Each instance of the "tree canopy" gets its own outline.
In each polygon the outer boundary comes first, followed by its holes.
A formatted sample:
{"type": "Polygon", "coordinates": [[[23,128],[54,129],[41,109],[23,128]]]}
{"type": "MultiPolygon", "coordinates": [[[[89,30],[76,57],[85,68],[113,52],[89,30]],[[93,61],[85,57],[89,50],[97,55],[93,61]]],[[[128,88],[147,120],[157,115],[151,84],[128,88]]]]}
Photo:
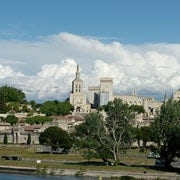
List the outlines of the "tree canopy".
{"type": "Polygon", "coordinates": [[[161,158],[165,161],[166,165],[166,166],[170,166],[170,164],[172,160],[178,151],[180,151],[180,100],[178,101],[167,100],[169,101],[165,102],[164,102],[157,116],[151,126],[154,137],[154,141],[159,144],[159,149],[161,158]]]}
{"type": "Polygon", "coordinates": [[[68,102],[60,102],[56,100],[54,101],[47,101],[41,105],[40,110],[40,112],[44,113],[48,116],[57,115],[64,115],[68,114],[73,110],[73,106],[68,102]]]}
{"type": "Polygon", "coordinates": [[[24,93],[20,90],[13,87],[7,86],[3,86],[1,87],[0,88],[0,95],[4,97],[4,101],[7,102],[16,102],[23,103],[26,99],[24,98],[26,98],[24,93]]]}
{"type": "Polygon", "coordinates": [[[5,119],[6,122],[10,123],[11,127],[12,126],[18,122],[18,118],[16,116],[12,115],[8,115],[5,119]]]}
{"type": "Polygon", "coordinates": [[[133,110],[131,111],[134,111],[140,114],[141,113],[145,113],[145,110],[143,106],[139,105],[132,105],[129,107],[133,110]]]}
{"type": "Polygon", "coordinates": [[[45,116],[35,116],[31,117],[27,117],[25,120],[25,122],[32,125],[33,124],[45,124],[43,123],[52,121],[52,118],[45,116]]]}
{"type": "Polygon", "coordinates": [[[84,158],[89,160],[94,157],[99,158],[106,162],[109,159],[107,158],[112,158],[112,155],[110,151],[109,150],[109,144],[107,144],[105,139],[104,138],[106,136],[105,123],[103,120],[101,115],[96,113],[89,113],[85,118],[85,122],[75,127],[75,131],[74,135],[76,144],[80,148],[83,153],[82,154],[84,158]]]}
{"type": "Polygon", "coordinates": [[[64,130],[59,127],[55,126],[52,126],[46,129],[45,130],[45,131],[40,133],[39,140],[40,144],[51,146],[52,150],[57,150],[58,148],[62,148],[66,150],[69,150],[72,146],[72,141],[70,135],[64,130]]]}
{"type": "Polygon", "coordinates": [[[110,102],[105,106],[102,108],[106,110],[107,119],[103,120],[101,115],[92,113],[86,116],[85,121],[85,122],[80,125],[76,127],[76,134],[78,138],[78,142],[80,145],[80,147],[86,147],[88,151],[92,156],[92,152],[106,162],[108,158],[113,158],[116,165],[119,161],[119,159],[120,151],[127,147],[127,146],[131,144],[131,140],[132,130],[131,125],[133,118],[134,120],[134,115],[128,105],[124,103],[119,99],[114,99],[116,100],[110,102]]]}

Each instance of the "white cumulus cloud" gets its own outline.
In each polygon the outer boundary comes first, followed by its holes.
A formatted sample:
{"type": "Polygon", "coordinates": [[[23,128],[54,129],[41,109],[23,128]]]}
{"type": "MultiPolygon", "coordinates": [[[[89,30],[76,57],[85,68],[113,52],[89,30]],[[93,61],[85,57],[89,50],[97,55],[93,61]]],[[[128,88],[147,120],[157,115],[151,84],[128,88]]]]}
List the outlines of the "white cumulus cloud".
{"type": "Polygon", "coordinates": [[[114,93],[129,93],[134,90],[137,90],[138,94],[143,94],[161,96],[166,92],[170,93],[180,88],[180,44],[172,44],[162,43],[156,44],[126,45],[119,42],[115,42],[105,43],[95,38],[80,36],[68,33],[61,33],[45,37],[41,37],[31,41],[9,40],[0,40],[0,85],[8,84],[20,88],[25,92],[28,99],[43,100],[53,100],[51,99],[63,100],[67,98],[71,90],[71,83],[74,78],[77,64],[80,64],[81,78],[84,80],[85,92],[88,85],[98,85],[100,77],[112,77],[114,82],[114,93]]]}

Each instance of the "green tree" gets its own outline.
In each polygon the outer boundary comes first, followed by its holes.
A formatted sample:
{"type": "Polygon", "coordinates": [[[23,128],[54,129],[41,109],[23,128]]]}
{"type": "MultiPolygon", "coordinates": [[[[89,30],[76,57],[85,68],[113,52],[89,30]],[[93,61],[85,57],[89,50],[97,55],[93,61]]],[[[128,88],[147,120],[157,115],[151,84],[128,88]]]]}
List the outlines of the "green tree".
{"type": "Polygon", "coordinates": [[[69,102],[59,102],[57,105],[57,115],[64,115],[68,114],[72,111],[73,111],[74,108],[73,107],[69,102]]]}
{"type": "Polygon", "coordinates": [[[151,128],[146,126],[144,126],[140,128],[141,134],[141,139],[143,142],[143,147],[146,148],[146,146],[147,142],[151,140],[151,128]]]}
{"type": "Polygon", "coordinates": [[[127,104],[123,103],[121,99],[114,99],[116,100],[110,102],[105,106],[102,108],[106,110],[107,117],[104,121],[100,115],[98,114],[93,114],[95,113],[90,114],[85,118],[85,122],[80,125],[76,127],[76,134],[80,145],[85,148],[86,147],[88,151],[86,152],[94,152],[90,154],[92,154],[96,151],[96,155],[105,161],[109,158],[115,159],[114,160],[115,165],[118,164],[119,160],[120,152],[123,151],[124,153],[124,149],[131,145],[132,134],[133,130],[131,125],[134,118],[134,114],[127,104]]]}
{"type": "Polygon", "coordinates": [[[69,150],[72,146],[72,141],[70,135],[65,131],[59,127],[55,126],[50,126],[52,127],[47,128],[45,131],[40,133],[39,140],[40,144],[51,146],[52,150],[57,150],[58,148],[62,148],[66,150],[69,150]]]}
{"type": "Polygon", "coordinates": [[[32,125],[33,124],[44,124],[44,123],[52,121],[52,118],[51,117],[43,116],[34,116],[32,117],[26,117],[25,122],[32,125]]]}
{"type": "Polygon", "coordinates": [[[7,86],[4,86],[0,87],[0,94],[3,94],[5,101],[6,102],[17,102],[22,103],[26,101],[25,96],[25,94],[20,90],[13,87],[7,86]]]}
{"type": "Polygon", "coordinates": [[[31,143],[31,134],[29,132],[27,140],[27,145],[30,145],[31,143]]]}
{"type": "Polygon", "coordinates": [[[134,111],[140,114],[141,113],[145,113],[145,110],[143,106],[139,105],[132,105],[131,104],[130,109],[132,109],[132,111],[134,111]]]}
{"type": "Polygon", "coordinates": [[[68,114],[73,110],[73,106],[68,102],[60,102],[56,100],[54,101],[47,101],[41,105],[40,110],[40,112],[44,113],[48,116],[57,115],[64,115],[68,114]]]}
{"type": "Polygon", "coordinates": [[[165,160],[166,166],[170,166],[172,160],[178,151],[180,151],[180,100],[178,101],[167,100],[169,101],[165,102],[164,102],[157,116],[151,126],[154,137],[154,141],[158,144],[161,158],[165,160]]]}
{"type": "Polygon", "coordinates": [[[79,147],[83,152],[82,154],[85,159],[89,160],[92,158],[96,157],[100,158],[105,162],[109,161],[108,160],[108,158],[112,158],[112,153],[108,150],[110,149],[109,144],[106,143],[106,134],[105,123],[101,115],[97,113],[89,113],[85,118],[85,122],[75,127],[75,131],[74,135],[75,139],[75,145],[79,147]]]}
{"type": "Polygon", "coordinates": [[[121,99],[114,99],[114,101],[110,101],[105,108],[105,110],[107,114],[106,122],[106,126],[108,133],[109,137],[108,139],[108,143],[111,144],[111,151],[113,155],[115,163],[116,164],[120,161],[119,157],[120,151],[124,150],[124,148],[131,145],[131,137],[132,133],[131,133],[133,121],[135,116],[131,109],[129,107],[127,103],[123,103],[121,99]]]}
{"type": "Polygon", "coordinates": [[[41,112],[47,115],[47,116],[51,116],[56,114],[57,112],[57,106],[55,102],[53,101],[46,101],[46,102],[42,104],[40,108],[40,112],[41,112]]]}
{"type": "Polygon", "coordinates": [[[12,126],[18,122],[18,118],[16,116],[12,115],[8,115],[5,119],[8,124],[9,122],[11,126],[12,126]]]}
{"type": "Polygon", "coordinates": [[[6,144],[8,143],[8,140],[7,133],[4,133],[4,136],[3,143],[6,144]]]}
{"type": "Polygon", "coordinates": [[[36,102],[33,100],[32,100],[28,103],[30,104],[32,109],[35,110],[36,110],[37,106],[36,102]]]}
{"type": "Polygon", "coordinates": [[[140,141],[142,138],[142,133],[140,128],[134,128],[135,139],[137,140],[138,146],[140,146],[140,141]]]}
{"type": "Polygon", "coordinates": [[[4,95],[3,96],[2,92],[0,92],[0,113],[6,113],[8,111],[7,108],[7,107],[4,95]]]}

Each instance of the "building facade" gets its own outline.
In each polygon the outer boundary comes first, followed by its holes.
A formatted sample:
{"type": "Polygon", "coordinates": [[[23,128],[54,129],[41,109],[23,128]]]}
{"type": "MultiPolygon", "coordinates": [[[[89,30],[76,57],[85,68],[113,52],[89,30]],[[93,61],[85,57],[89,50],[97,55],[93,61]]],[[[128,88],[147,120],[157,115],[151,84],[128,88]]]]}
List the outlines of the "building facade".
{"type": "Polygon", "coordinates": [[[78,64],[77,66],[77,70],[75,75],[75,79],[72,82],[72,91],[71,91],[69,99],[71,104],[74,106],[74,113],[90,113],[91,107],[89,103],[87,103],[86,95],[84,94],[83,89],[83,82],[80,77],[79,66],[78,64]]]}
{"type": "Polygon", "coordinates": [[[108,102],[113,100],[114,99],[113,96],[113,79],[111,78],[100,78],[100,85],[98,86],[92,86],[88,87],[88,98],[90,105],[91,103],[92,108],[97,108],[103,105],[106,105],[108,102]]]}
{"type": "Polygon", "coordinates": [[[179,89],[175,92],[174,92],[172,96],[173,100],[180,100],[180,89],[179,89]]]}

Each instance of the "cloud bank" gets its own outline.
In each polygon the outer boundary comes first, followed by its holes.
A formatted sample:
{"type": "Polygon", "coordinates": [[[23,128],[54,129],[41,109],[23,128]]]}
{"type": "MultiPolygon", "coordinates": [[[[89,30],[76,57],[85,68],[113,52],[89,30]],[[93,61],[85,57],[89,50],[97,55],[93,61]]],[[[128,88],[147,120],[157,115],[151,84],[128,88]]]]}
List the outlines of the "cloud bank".
{"type": "Polygon", "coordinates": [[[98,85],[99,79],[101,77],[112,77],[114,84],[114,94],[128,94],[134,90],[136,90],[138,94],[143,95],[159,97],[163,96],[165,92],[169,94],[180,88],[180,44],[169,44],[165,43],[153,44],[144,44],[140,45],[122,44],[116,41],[108,43],[106,43],[95,38],[80,36],[68,33],[60,33],[55,35],[51,35],[46,37],[40,37],[35,40],[30,41],[14,40],[0,40],[0,86],[7,84],[23,90],[29,100],[33,99],[38,101],[53,100],[64,100],[68,97],[71,90],[71,83],[74,78],[77,64],[80,64],[81,77],[84,81],[85,93],[89,85],[98,85]]]}

